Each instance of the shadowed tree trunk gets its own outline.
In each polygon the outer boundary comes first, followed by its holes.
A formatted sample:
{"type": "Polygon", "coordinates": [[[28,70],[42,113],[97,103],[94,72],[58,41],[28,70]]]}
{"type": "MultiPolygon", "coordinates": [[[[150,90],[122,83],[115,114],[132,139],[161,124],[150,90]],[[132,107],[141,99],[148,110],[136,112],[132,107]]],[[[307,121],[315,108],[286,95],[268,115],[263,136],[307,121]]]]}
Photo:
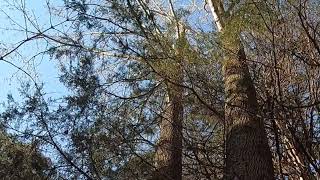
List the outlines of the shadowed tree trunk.
{"type": "MultiPolygon", "coordinates": [[[[225,118],[227,126],[226,141],[226,156],[225,179],[230,180],[270,180],[274,179],[272,156],[268,143],[263,121],[259,114],[256,91],[246,63],[246,57],[244,49],[239,45],[238,55],[230,55],[230,57],[225,56],[223,69],[224,76],[226,100],[225,109],[225,118]]],[[[225,24],[223,15],[225,14],[222,0],[209,0],[208,3],[212,12],[213,18],[217,26],[218,31],[223,31],[223,25],[225,24]]]]}
{"type": "Polygon", "coordinates": [[[244,50],[241,48],[238,53],[238,57],[227,59],[224,66],[225,88],[226,98],[225,115],[228,130],[226,140],[226,163],[225,178],[228,179],[250,180],[263,179],[274,179],[274,174],[273,170],[272,157],[268,144],[267,137],[264,129],[264,125],[262,119],[259,115],[255,88],[251,79],[249,71],[246,62],[246,58],[244,50]]]}
{"type": "Polygon", "coordinates": [[[160,128],[160,139],[158,143],[156,155],[155,159],[157,171],[152,179],[157,180],[169,180],[167,179],[181,180],[182,172],[182,124],[183,116],[182,93],[182,88],[171,84],[169,84],[168,86],[169,98],[168,96],[169,101],[164,114],[161,121],[160,128]]]}
{"type": "Polygon", "coordinates": [[[167,91],[168,95],[166,101],[166,108],[160,124],[160,137],[157,148],[155,156],[155,163],[157,171],[153,177],[154,180],[182,180],[182,135],[183,113],[183,88],[178,85],[183,85],[183,70],[182,66],[184,57],[184,49],[187,42],[185,35],[185,30],[183,25],[178,19],[175,14],[172,4],[170,5],[171,11],[171,15],[174,20],[175,28],[175,33],[176,43],[171,46],[175,52],[175,56],[174,61],[170,60],[166,67],[172,70],[166,71],[169,69],[165,69],[166,78],[167,76],[170,80],[169,79],[167,83],[167,91]]]}

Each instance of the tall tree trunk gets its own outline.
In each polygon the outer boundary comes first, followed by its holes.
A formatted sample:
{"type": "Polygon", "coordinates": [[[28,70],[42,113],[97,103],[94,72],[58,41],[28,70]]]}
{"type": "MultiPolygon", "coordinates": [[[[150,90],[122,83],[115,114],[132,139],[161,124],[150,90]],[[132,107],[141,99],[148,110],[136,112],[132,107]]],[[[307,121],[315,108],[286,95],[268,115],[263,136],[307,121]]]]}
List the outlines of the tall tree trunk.
{"type": "MultiPolygon", "coordinates": [[[[250,75],[246,61],[245,49],[240,47],[237,56],[225,57],[224,74],[226,100],[225,109],[225,120],[227,121],[226,148],[226,158],[225,179],[229,180],[270,180],[274,179],[272,157],[262,119],[259,115],[256,91],[250,75]]],[[[224,22],[224,16],[225,12],[223,8],[223,0],[208,0],[209,5],[215,22],[217,26],[218,31],[224,31],[223,27],[226,22],[224,22]]]]}
{"type": "MultiPolygon", "coordinates": [[[[156,152],[155,159],[156,164],[157,172],[153,178],[155,180],[182,180],[182,135],[183,113],[183,88],[180,86],[183,82],[183,76],[184,74],[182,66],[184,57],[185,45],[187,43],[185,35],[185,29],[182,23],[178,19],[175,14],[173,5],[174,4],[170,3],[171,15],[174,20],[174,24],[176,25],[175,30],[176,43],[171,46],[175,52],[175,61],[170,63],[170,67],[174,71],[171,71],[165,76],[170,78],[167,83],[167,90],[168,94],[167,105],[165,112],[160,125],[160,138],[158,144],[158,148],[156,152]]],[[[165,67],[169,67],[168,65],[165,67]]]]}
{"type": "Polygon", "coordinates": [[[225,117],[227,121],[228,129],[226,143],[226,171],[225,178],[232,180],[236,179],[243,180],[274,179],[274,174],[273,170],[272,157],[268,144],[267,136],[264,129],[264,125],[262,119],[259,115],[255,88],[251,79],[249,71],[246,62],[246,56],[243,48],[241,48],[238,53],[238,57],[227,59],[224,66],[225,90],[226,96],[225,117]]]}
{"type": "Polygon", "coordinates": [[[182,123],[183,117],[182,92],[182,88],[169,83],[168,87],[169,97],[169,102],[166,108],[166,111],[162,119],[160,126],[160,140],[159,140],[156,154],[155,159],[157,171],[152,179],[157,180],[170,180],[168,179],[177,180],[182,180],[182,123]]]}

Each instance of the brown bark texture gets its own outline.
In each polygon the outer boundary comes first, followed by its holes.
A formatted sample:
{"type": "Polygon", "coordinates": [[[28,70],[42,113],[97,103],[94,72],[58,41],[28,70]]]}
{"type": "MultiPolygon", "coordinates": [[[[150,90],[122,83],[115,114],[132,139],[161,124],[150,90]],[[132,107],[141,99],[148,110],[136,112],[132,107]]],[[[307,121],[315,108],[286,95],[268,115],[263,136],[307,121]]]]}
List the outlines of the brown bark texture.
{"type": "Polygon", "coordinates": [[[157,170],[154,176],[153,175],[153,180],[182,180],[182,126],[183,116],[182,93],[182,88],[171,84],[168,87],[169,95],[169,102],[166,108],[166,112],[165,112],[160,125],[160,136],[155,157],[156,166],[157,170]]]}
{"type": "Polygon", "coordinates": [[[225,89],[226,97],[225,114],[225,118],[227,122],[226,153],[226,160],[225,179],[230,180],[270,180],[274,179],[274,174],[273,170],[272,157],[268,144],[268,142],[262,118],[259,115],[256,91],[250,75],[246,61],[246,57],[244,49],[240,48],[237,57],[232,57],[226,60],[224,67],[225,89]]]}

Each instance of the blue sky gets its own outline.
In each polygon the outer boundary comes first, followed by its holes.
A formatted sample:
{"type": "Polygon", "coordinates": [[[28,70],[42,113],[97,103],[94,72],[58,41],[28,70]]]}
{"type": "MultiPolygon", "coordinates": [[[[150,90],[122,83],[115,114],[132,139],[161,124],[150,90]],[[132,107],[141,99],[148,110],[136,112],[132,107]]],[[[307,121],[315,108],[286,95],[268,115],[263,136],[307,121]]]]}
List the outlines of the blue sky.
{"type": "MultiPolygon", "coordinates": [[[[51,19],[46,4],[48,0],[0,0],[0,22],[2,26],[0,26],[0,32],[2,35],[0,38],[0,55],[6,51],[1,48],[6,47],[12,48],[20,41],[26,38],[26,33],[22,31],[17,31],[12,29],[20,29],[22,28],[12,22],[20,24],[21,26],[25,26],[25,19],[22,13],[9,6],[8,7],[8,2],[12,4],[14,2],[20,3],[25,1],[28,14],[32,14],[41,28],[44,29],[50,27],[50,20],[58,22],[60,21],[57,19],[51,19]],[[11,17],[13,19],[8,19],[7,15],[11,17]]],[[[6,59],[27,71],[34,76],[37,75],[37,79],[40,83],[44,82],[45,92],[50,93],[50,96],[61,96],[67,92],[63,85],[59,82],[58,77],[57,60],[50,60],[48,55],[40,55],[27,65],[23,62],[29,59],[40,51],[46,48],[44,42],[32,41],[32,42],[25,44],[19,49],[20,57],[13,54],[6,59]]],[[[0,61],[0,102],[6,101],[7,94],[11,92],[16,99],[20,98],[17,90],[20,86],[20,81],[30,79],[21,72],[11,65],[0,61]]],[[[199,19],[206,21],[204,29],[210,29],[206,26],[212,26],[211,21],[205,18],[199,18],[204,16],[204,12],[201,8],[198,13],[195,13],[195,16],[190,17],[189,22],[196,22],[191,26],[196,26],[199,19]]],[[[51,5],[62,5],[63,0],[50,0],[51,5]]],[[[32,29],[31,23],[27,23],[27,28],[32,29]]],[[[185,2],[191,3],[189,1],[178,1],[178,4],[185,2]]],[[[203,1],[198,0],[197,3],[201,3],[203,1]]]]}
{"type": "MultiPolygon", "coordinates": [[[[50,93],[50,95],[57,96],[63,95],[66,91],[63,85],[59,82],[58,77],[57,63],[55,60],[51,60],[48,55],[42,55],[38,56],[28,63],[24,63],[40,51],[44,49],[44,43],[32,41],[23,45],[22,47],[18,49],[19,55],[15,53],[5,59],[12,62],[34,76],[36,75],[38,82],[44,82],[46,92],[50,93]]],[[[0,32],[3,36],[0,36],[0,55],[4,54],[5,50],[3,48],[11,49],[20,41],[26,38],[26,34],[20,30],[20,32],[12,29],[22,29],[17,25],[13,21],[23,26],[25,25],[25,19],[21,12],[15,10],[7,4],[15,1],[13,0],[8,0],[8,2],[0,0],[0,32]],[[9,15],[12,19],[8,18],[9,15]]],[[[12,93],[15,99],[19,99],[18,89],[20,86],[20,82],[26,80],[31,80],[16,68],[0,60],[0,102],[6,101],[7,94],[12,93]]],[[[29,12],[34,15],[37,20],[41,28],[50,27],[50,18],[46,4],[46,0],[26,0],[26,8],[29,12]]],[[[62,0],[51,0],[51,3],[62,3],[62,0]]],[[[17,2],[21,2],[21,0],[15,0],[17,2]]],[[[32,28],[29,24],[28,28],[32,28]]]]}

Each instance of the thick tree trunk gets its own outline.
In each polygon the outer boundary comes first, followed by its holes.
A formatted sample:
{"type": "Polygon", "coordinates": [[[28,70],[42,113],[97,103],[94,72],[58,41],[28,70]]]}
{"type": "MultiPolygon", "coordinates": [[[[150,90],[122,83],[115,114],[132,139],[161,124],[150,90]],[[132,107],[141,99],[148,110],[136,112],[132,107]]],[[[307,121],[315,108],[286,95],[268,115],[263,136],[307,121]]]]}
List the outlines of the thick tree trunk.
{"type": "MultiPolygon", "coordinates": [[[[240,48],[238,52],[238,57],[226,58],[224,68],[225,90],[226,97],[225,114],[225,118],[227,122],[226,153],[226,160],[225,179],[229,180],[268,180],[274,179],[274,174],[273,170],[272,157],[268,143],[267,137],[262,119],[258,114],[258,106],[256,93],[246,62],[246,55],[244,49],[240,48]]],[[[209,5],[215,22],[220,32],[224,30],[223,24],[226,23],[223,21],[224,9],[224,0],[208,0],[209,5]]]]}
{"type": "MultiPolygon", "coordinates": [[[[251,79],[247,64],[246,63],[246,57],[244,49],[240,47],[237,57],[226,58],[224,66],[224,75],[226,99],[225,112],[225,118],[227,126],[226,149],[226,160],[225,179],[230,180],[270,180],[274,179],[272,157],[262,119],[258,114],[258,106],[255,88],[251,79]]],[[[217,26],[218,31],[223,31],[224,19],[224,0],[208,0],[209,5],[215,22],[217,26]]]]}
{"type": "Polygon", "coordinates": [[[166,108],[166,111],[162,119],[160,126],[160,138],[157,149],[155,159],[157,171],[152,179],[156,180],[170,180],[168,179],[177,180],[182,180],[182,126],[183,116],[182,93],[182,88],[171,84],[168,86],[169,98],[169,102],[166,108]]]}
{"type": "Polygon", "coordinates": [[[224,66],[225,88],[226,97],[225,116],[227,123],[227,128],[228,128],[226,140],[226,164],[225,179],[229,180],[270,180],[274,179],[274,174],[273,170],[272,157],[268,144],[267,137],[264,128],[263,120],[258,116],[258,106],[255,88],[251,79],[249,71],[246,62],[246,56],[242,47],[238,53],[238,57],[227,59],[224,66]]]}

